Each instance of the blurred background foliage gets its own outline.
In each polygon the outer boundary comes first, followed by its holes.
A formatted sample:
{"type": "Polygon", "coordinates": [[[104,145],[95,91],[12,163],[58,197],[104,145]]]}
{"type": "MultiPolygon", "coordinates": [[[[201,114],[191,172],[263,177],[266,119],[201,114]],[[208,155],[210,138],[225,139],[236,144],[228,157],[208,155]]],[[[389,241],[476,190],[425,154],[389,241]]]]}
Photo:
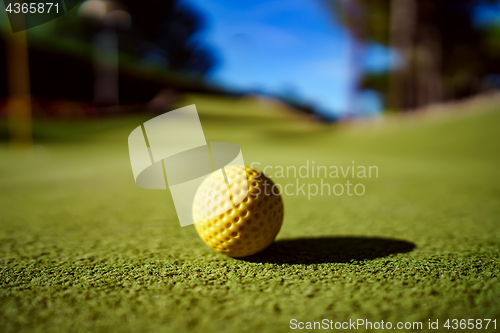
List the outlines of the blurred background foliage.
{"type": "MultiPolygon", "coordinates": [[[[396,112],[420,109],[433,104],[458,100],[500,89],[500,5],[498,0],[319,0],[308,3],[300,0],[292,1],[289,7],[282,0],[233,3],[223,0],[217,3],[202,1],[158,0],[87,0],[57,19],[28,30],[29,82],[31,113],[35,116],[71,118],[150,111],[160,113],[172,108],[187,93],[198,93],[226,97],[258,96],[286,104],[289,108],[321,120],[334,121],[380,115],[386,111],[396,112]],[[287,45],[297,42],[307,24],[282,22],[291,15],[302,12],[310,20],[312,37],[327,36],[319,41],[331,43],[341,59],[319,60],[306,48],[325,47],[316,42],[298,44],[299,55],[287,51],[287,45]],[[251,34],[240,33],[236,26],[228,48],[223,46],[213,33],[218,22],[230,24],[253,15],[248,8],[263,12],[261,21],[256,20],[249,27],[251,34]],[[256,51],[250,46],[262,40],[275,45],[275,49],[256,51]],[[220,80],[220,71],[232,69],[236,81],[220,80]],[[98,91],[109,89],[116,92],[116,98],[97,98],[98,91]],[[321,21],[323,8],[331,27],[313,26],[315,21],[321,21]],[[276,70],[285,73],[278,80],[282,86],[271,85],[276,70]],[[246,71],[235,70],[234,55],[239,53],[238,66],[246,71]],[[290,59],[279,54],[271,55],[281,48],[290,59]],[[116,56],[116,65],[103,63],[116,56]],[[315,97],[313,91],[319,87],[324,90],[315,97]],[[373,49],[382,50],[382,56],[371,53],[373,49]],[[252,62],[253,58],[260,61],[258,69],[252,62]],[[328,103],[319,103],[321,93],[328,103]],[[306,64],[303,71],[293,65],[306,64]],[[331,82],[331,91],[325,86],[324,82],[331,82]],[[379,63],[370,67],[366,63],[379,63]]],[[[14,65],[8,61],[10,32],[7,17],[3,15],[0,23],[3,28],[0,44],[0,73],[0,115],[9,116],[8,100],[12,93],[7,73],[14,65]]]]}
{"type": "Polygon", "coordinates": [[[375,89],[383,95],[386,106],[393,110],[408,110],[424,107],[430,104],[467,97],[499,88],[500,78],[499,58],[500,54],[500,20],[481,22],[480,11],[498,10],[498,1],[490,0],[446,0],[442,1],[420,0],[358,0],[336,1],[331,0],[331,4],[335,15],[342,20],[351,32],[356,43],[364,44],[374,42],[394,48],[401,58],[393,59],[392,71],[383,72],[365,72],[358,84],[360,88],[375,89]]]}
{"type": "MultiPolygon", "coordinates": [[[[213,67],[216,61],[213,53],[202,40],[196,39],[196,35],[204,26],[204,16],[192,7],[185,4],[180,5],[179,1],[173,0],[160,1],[150,0],[140,1],[123,0],[119,1],[96,1],[106,3],[107,11],[119,11],[127,22],[121,22],[117,18],[114,28],[119,32],[119,48],[121,52],[126,54],[136,60],[152,63],[174,70],[199,75],[204,75],[213,67]]],[[[57,20],[50,31],[50,35],[90,44],[96,32],[108,25],[91,9],[86,11],[80,6],[80,10],[72,11],[57,20]]]]}

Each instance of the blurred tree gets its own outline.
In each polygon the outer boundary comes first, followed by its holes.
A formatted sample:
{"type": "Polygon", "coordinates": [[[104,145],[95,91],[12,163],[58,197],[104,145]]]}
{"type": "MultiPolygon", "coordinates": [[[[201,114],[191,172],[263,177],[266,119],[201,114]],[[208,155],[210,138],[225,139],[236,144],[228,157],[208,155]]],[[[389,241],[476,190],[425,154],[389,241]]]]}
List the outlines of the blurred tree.
{"type": "MultiPolygon", "coordinates": [[[[130,15],[131,19],[130,29],[118,29],[119,35],[119,49],[121,53],[133,56],[146,63],[152,63],[161,65],[171,70],[198,75],[205,75],[216,63],[214,52],[198,38],[198,34],[204,27],[204,18],[200,13],[177,0],[144,0],[140,1],[128,0],[90,0],[103,2],[110,12],[114,10],[124,11],[130,15]]],[[[102,24],[105,24],[106,18],[101,18],[94,20],[88,20],[89,13],[84,17],[76,11],[72,11],[57,20],[54,33],[89,44],[95,34],[96,30],[102,29],[102,24]]]]}
{"type": "Polygon", "coordinates": [[[140,1],[132,0],[120,0],[132,17],[132,29],[136,30],[140,39],[148,43],[143,43],[141,50],[143,57],[149,52],[155,52],[159,49],[167,62],[168,67],[195,74],[205,74],[215,65],[215,57],[211,50],[198,39],[197,34],[204,28],[204,19],[201,14],[186,5],[180,5],[178,0],[144,0],[140,1]]]}
{"type": "Polygon", "coordinates": [[[415,91],[416,83],[414,77],[414,68],[412,63],[416,31],[417,19],[417,7],[416,0],[391,0],[389,3],[389,27],[388,25],[389,42],[392,47],[398,50],[405,60],[399,67],[394,69],[390,76],[387,97],[390,107],[394,109],[399,109],[415,105],[415,91]]]}
{"type": "MultiPolygon", "coordinates": [[[[500,53],[500,46],[495,37],[499,35],[492,27],[479,27],[474,24],[474,9],[481,4],[499,2],[496,0],[354,0],[363,8],[364,16],[363,29],[365,34],[353,33],[363,43],[375,42],[395,48],[403,58],[402,64],[395,64],[391,73],[366,73],[359,86],[380,91],[385,98],[388,108],[396,110],[409,110],[436,102],[473,95],[482,90],[481,81],[491,73],[498,73],[500,69],[497,58],[500,53]]],[[[355,32],[360,30],[360,24],[345,15],[348,12],[337,7],[336,12],[349,30],[355,32]]],[[[351,0],[330,0],[344,8],[351,0]]]]}

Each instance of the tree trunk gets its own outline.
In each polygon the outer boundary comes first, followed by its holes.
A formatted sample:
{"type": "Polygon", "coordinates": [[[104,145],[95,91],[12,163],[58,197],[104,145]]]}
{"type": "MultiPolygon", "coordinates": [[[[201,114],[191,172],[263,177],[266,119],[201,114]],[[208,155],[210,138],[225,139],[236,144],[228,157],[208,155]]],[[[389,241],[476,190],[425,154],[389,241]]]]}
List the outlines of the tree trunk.
{"type": "Polygon", "coordinates": [[[443,100],[443,80],[441,70],[442,49],[439,32],[438,30],[430,26],[424,26],[419,29],[418,38],[419,40],[417,48],[415,63],[417,70],[417,106],[420,107],[426,106],[430,104],[439,102],[443,100]]]}
{"type": "Polygon", "coordinates": [[[403,59],[403,63],[396,69],[391,74],[389,81],[388,104],[390,109],[398,111],[412,109],[416,106],[415,86],[416,84],[414,62],[415,37],[417,21],[417,4],[415,0],[391,0],[390,29],[390,38],[391,46],[399,52],[403,59]]]}

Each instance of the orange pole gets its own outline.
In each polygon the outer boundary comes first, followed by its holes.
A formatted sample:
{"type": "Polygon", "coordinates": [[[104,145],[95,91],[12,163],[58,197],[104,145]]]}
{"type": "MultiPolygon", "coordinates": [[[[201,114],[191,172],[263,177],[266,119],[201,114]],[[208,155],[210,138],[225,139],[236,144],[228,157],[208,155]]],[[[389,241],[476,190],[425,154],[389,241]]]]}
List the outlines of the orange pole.
{"type": "Polygon", "coordinates": [[[7,27],[4,32],[6,44],[7,80],[9,97],[7,103],[9,130],[12,149],[26,149],[32,147],[32,126],[31,103],[28,55],[26,30],[13,33],[7,27]]]}

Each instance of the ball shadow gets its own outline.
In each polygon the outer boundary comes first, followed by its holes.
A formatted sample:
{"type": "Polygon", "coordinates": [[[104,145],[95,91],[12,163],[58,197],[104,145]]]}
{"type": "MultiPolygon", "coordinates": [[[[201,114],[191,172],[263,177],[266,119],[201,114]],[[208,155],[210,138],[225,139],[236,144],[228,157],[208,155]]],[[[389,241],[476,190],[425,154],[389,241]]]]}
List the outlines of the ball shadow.
{"type": "Polygon", "coordinates": [[[323,237],[321,238],[305,238],[278,240],[265,250],[257,254],[241,259],[250,262],[260,262],[282,264],[308,264],[331,263],[347,263],[353,260],[358,261],[371,260],[388,256],[392,254],[411,252],[416,246],[415,244],[407,241],[375,237],[323,237]]]}

